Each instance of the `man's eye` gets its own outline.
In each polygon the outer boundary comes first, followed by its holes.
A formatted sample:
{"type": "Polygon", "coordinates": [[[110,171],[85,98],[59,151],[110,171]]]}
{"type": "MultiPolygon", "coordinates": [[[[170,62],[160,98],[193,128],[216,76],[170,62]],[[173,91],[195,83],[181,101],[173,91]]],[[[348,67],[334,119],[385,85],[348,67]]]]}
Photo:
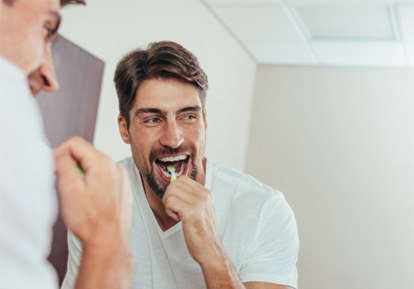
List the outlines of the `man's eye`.
{"type": "Polygon", "coordinates": [[[161,120],[160,118],[156,117],[150,117],[152,118],[147,118],[143,120],[143,123],[148,124],[156,124],[160,122],[161,120]]]}
{"type": "Polygon", "coordinates": [[[183,119],[186,121],[193,121],[197,119],[197,116],[194,114],[186,114],[188,115],[184,115],[183,119]]]}

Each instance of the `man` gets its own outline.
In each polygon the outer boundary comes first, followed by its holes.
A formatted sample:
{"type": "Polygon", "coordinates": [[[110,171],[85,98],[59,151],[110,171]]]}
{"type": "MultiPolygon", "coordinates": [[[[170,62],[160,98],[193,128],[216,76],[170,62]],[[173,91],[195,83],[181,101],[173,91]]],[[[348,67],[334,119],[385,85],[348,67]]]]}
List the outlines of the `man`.
{"type": "MultiPolygon", "coordinates": [[[[173,42],[157,42],[149,45],[148,49],[132,51],[119,62],[114,77],[119,100],[120,114],[118,118],[119,128],[122,139],[131,146],[132,157],[121,162],[128,171],[135,199],[134,216],[131,244],[135,263],[134,288],[178,289],[217,288],[279,289],[297,287],[296,263],[299,244],[294,216],[281,193],[240,172],[206,159],[204,155],[207,125],[205,102],[208,81],[195,56],[180,45],[173,42]]],[[[72,288],[71,279],[75,275],[81,249],[76,239],[70,234],[69,243],[70,254],[68,270],[63,288],[72,288]]]]}
{"type": "MultiPolygon", "coordinates": [[[[51,265],[46,261],[50,248],[52,228],[57,212],[56,199],[54,191],[53,160],[43,132],[39,110],[30,94],[34,94],[41,90],[54,91],[58,87],[51,57],[51,44],[56,35],[61,19],[59,11],[61,5],[83,1],[79,0],[19,0],[0,0],[0,204],[0,288],[36,288],[43,289],[58,288],[57,279],[51,265]],[[26,78],[30,75],[30,81],[26,78]]],[[[129,241],[131,199],[129,184],[123,169],[82,139],[74,137],[55,150],[54,157],[63,217],[67,226],[81,241],[85,249],[76,282],[76,288],[130,288],[131,265],[129,241]],[[79,166],[84,171],[79,174],[79,166]]]]}

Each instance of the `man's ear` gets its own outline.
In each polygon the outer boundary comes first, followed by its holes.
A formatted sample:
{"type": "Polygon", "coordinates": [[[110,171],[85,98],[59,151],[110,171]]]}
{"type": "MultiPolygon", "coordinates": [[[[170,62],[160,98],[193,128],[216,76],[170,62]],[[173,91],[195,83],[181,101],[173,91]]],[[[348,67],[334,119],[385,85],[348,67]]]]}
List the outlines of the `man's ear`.
{"type": "Polygon", "coordinates": [[[131,144],[130,139],[127,123],[125,119],[125,118],[120,115],[118,117],[118,124],[119,130],[121,137],[126,144],[131,144]]]}

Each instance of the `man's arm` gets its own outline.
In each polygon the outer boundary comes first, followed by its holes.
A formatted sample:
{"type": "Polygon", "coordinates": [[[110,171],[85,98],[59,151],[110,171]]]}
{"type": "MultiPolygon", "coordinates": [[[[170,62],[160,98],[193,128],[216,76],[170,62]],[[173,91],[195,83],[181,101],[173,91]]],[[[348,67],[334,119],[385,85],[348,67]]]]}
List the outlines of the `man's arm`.
{"type": "Polygon", "coordinates": [[[61,200],[61,206],[63,218],[67,226],[79,239],[82,243],[83,253],[75,288],[79,289],[86,288],[98,288],[102,289],[111,288],[130,288],[132,278],[132,262],[129,245],[129,237],[131,221],[132,202],[129,182],[123,169],[114,163],[106,156],[97,151],[88,143],[80,138],[72,138],[55,150],[56,171],[58,178],[58,188],[61,200]],[[83,172],[79,171],[79,166],[83,172]]]}
{"type": "Polygon", "coordinates": [[[130,259],[130,255],[128,250],[111,250],[113,249],[95,247],[88,249],[86,246],[86,250],[83,252],[81,261],[75,286],[76,289],[93,288],[131,288],[131,283],[132,263],[130,259]]]}
{"type": "Polygon", "coordinates": [[[200,266],[202,270],[207,288],[210,289],[287,289],[292,287],[262,282],[250,282],[242,283],[237,272],[231,262],[227,257],[222,245],[216,226],[214,206],[211,192],[198,183],[185,176],[180,177],[169,185],[163,199],[167,214],[177,221],[182,221],[184,236],[190,253],[193,258],[200,266]]]}
{"type": "Polygon", "coordinates": [[[227,258],[223,257],[223,260],[216,267],[208,268],[202,268],[206,284],[208,289],[222,288],[237,289],[294,289],[289,286],[273,284],[264,282],[247,282],[242,284],[236,271],[232,265],[227,258]]]}

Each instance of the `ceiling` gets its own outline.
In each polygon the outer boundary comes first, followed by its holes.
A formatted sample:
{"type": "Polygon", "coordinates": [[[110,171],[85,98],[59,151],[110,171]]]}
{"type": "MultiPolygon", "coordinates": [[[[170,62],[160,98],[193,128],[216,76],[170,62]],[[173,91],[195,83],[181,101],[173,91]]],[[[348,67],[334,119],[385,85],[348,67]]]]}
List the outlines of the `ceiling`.
{"type": "Polygon", "coordinates": [[[254,59],[260,64],[317,65],[335,66],[392,67],[414,67],[414,0],[201,0],[240,42],[254,59]]]}

